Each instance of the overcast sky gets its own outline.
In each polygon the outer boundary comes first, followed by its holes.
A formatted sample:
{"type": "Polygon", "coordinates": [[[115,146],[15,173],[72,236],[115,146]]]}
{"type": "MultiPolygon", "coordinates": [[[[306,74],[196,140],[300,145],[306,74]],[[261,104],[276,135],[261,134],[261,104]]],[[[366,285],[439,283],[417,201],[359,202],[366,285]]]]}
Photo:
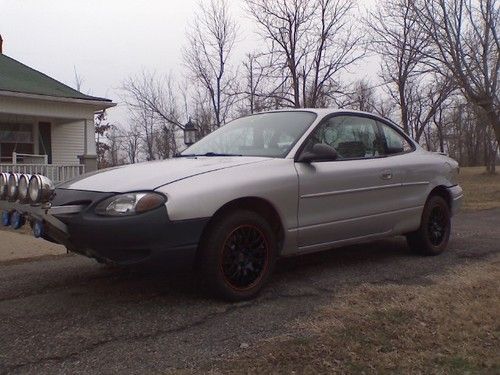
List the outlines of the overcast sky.
{"type": "MultiPolygon", "coordinates": [[[[186,29],[198,6],[200,0],[0,0],[0,33],[4,40],[3,53],[71,86],[75,87],[74,70],[83,78],[83,92],[96,96],[106,97],[120,103],[120,87],[124,79],[145,69],[182,74],[181,49],[185,41],[186,29]]],[[[259,41],[253,30],[253,25],[242,9],[243,0],[229,0],[231,7],[240,29],[240,35],[235,54],[243,56],[247,52],[257,49],[259,41]]],[[[112,122],[127,123],[127,114],[125,108],[119,105],[117,109],[110,110],[109,118],[112,122]]],[[[359,68],[360,76],[373,76],[376,68],[372,62],[359,68]]],[[[360,1],[360,5],[372,4],[374,0],[360,1]]]]}

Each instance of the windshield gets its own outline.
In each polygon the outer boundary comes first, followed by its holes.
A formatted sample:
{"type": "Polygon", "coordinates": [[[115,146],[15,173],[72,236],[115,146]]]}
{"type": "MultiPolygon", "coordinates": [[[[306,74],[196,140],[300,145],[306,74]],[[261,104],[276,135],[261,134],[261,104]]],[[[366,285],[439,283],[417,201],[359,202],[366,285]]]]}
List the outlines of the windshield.
{"type": "Polygon", "coordinates": [[[237,119],[211,133],[184,151],[180,156],[190,156],[195,155],[218,156],[230,155],[247,156],[280,157],[285,157],[298,140],[315,120],[316,114],[311,112],[301,111],[284,111],[258,114],[237,119]]]}

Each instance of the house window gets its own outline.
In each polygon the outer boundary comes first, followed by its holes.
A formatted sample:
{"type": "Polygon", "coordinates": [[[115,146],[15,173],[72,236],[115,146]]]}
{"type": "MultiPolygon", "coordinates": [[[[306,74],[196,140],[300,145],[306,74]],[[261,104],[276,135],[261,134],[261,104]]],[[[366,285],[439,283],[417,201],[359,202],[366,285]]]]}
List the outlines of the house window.
{"type": "Polygon", "coordinates": [[[1,161],[10,163],[12,160],[12,154],[13,152],[25,154],[34,154],[33,129],[33,124],[0,123],[0,151],[1,161]]]}

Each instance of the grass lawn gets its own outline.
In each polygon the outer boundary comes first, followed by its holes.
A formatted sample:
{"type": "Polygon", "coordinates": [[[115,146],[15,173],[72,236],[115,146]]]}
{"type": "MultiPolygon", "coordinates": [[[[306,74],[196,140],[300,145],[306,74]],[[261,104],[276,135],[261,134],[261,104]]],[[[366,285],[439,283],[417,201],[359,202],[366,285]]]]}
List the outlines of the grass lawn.
{"type": "Polygon", "coordinates": [[[364,284],[354,289],[347,289],[340,292],[330,306],[323,308],[315,318],[298,323],[295,330],[303,335],[295,337],[279,337],[268,340],[244,354],[216,362],[208,371],[216,373],[264,373],[303,374],[332,373],[351,374],[500,374],[500,349],[498,340],[500,333],[500,267],[500,256],[492,262],[464,265],[456,268],[450,273],[433,278],[428,285],[382,285],[364,284]]]}
{"type": "Polygon", "coordinates": [[[500,171],[495,175],[489,175],[485,173],[485,167],[466,167],[460,169],[459,182],[465,193],[464,198],[463,209],[470,210],[496,208],[500,208],[500,171]]]}

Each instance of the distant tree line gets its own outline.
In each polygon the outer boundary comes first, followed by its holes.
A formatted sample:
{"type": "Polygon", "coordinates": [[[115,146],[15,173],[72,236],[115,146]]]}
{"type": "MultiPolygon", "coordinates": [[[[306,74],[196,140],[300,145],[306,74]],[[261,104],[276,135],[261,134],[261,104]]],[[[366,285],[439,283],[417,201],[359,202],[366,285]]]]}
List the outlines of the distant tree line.
{"type": "Polygon", "coordinates": [[[110,127],[105,132],[107,148],[102,155],[108,164],[127,163],[171,157],[182,148],[182,130],[189,117],[194,121],[201,137],[239,116],[272,109],[314,107],[339,107],[374,112],[391,119],[429,150],[447,152],[464,166],[485,165],[489,172],[494,172],[500,138],[500,108],[499,91],[500,46],[499,31],[500,9],[498,0],[379,0],[374,10],[361,10],[353,0],[244,0],[247,15],[253,20],[262,43],[254,50],[248,51],[241,62],[235,58],[235,46],[243,34],[232,15],[227,0],[209,0],[202,3],[189,26],[183,51],[183,70],[181,78],[148,70],[131,76],[123,82],[124,98],[131,112],[130,124],[125,128],[110,127]],[[378,78],[348,80],[354,70],[362,70],[368,58],[378,57],[380,64],[378,78]]]}

